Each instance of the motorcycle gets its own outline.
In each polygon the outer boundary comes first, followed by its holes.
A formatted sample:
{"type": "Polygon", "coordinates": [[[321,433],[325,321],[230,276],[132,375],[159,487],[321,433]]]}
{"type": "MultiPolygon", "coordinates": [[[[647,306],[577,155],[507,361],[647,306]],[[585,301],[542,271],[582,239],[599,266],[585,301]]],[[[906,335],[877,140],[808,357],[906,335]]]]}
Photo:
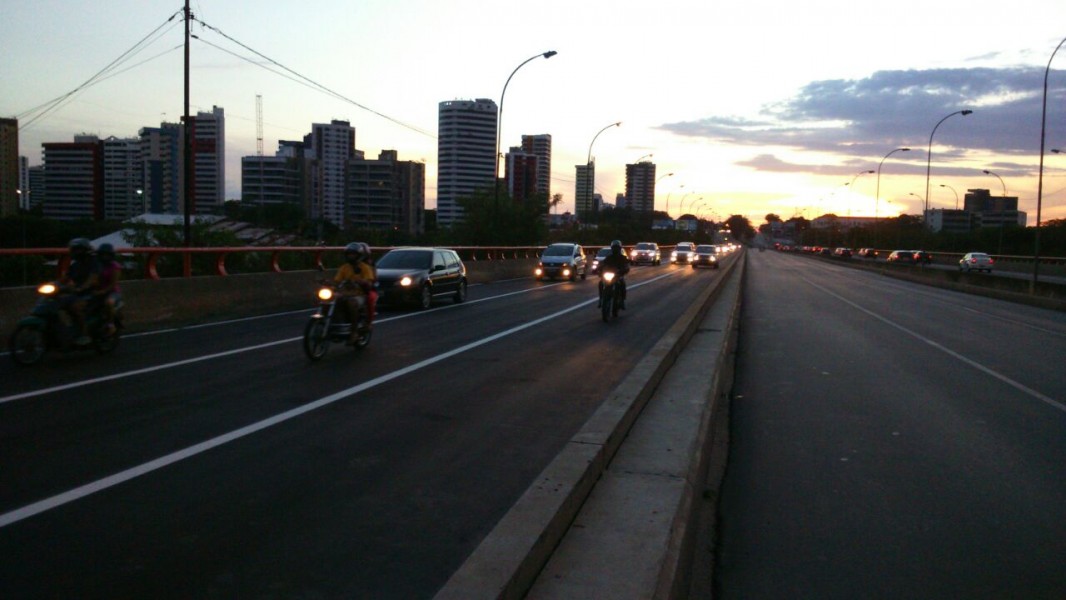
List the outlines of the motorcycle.
{"type": "Polygon", "coordinates": [[[602,279],[600,287],[600,307],[603,321],[608,322],[611,317],[617,317],[619,312],[622,299],[618,282],[619,276],[614,272],[605,270],[602,274],[602,279]]]}
{"type": "Polygon", "coordinates": [[[9,340],[10,355],[16,364],[31,365],[40,361],[49,349],[56,349],[64,353],[85,350],[94,350],[100,354],[110,353],[118,347],[122,326],[122,302],[114,309],[113,328],[108,328],[108,324],[101,310],[91,305],[85,309],[86,328],[91,340],[88,344],[80,345],[76,343],[79,333],[72,319],[65,314],[60,301],[65,292],[54,283],[46,283],[38,287],[39,298],[30,315],[21,319],[9,340]]]}
{"type": "MultiPolygon", "coordinates": [[[[331,342],[345,343],[349,340],[353,324],[347,319],[346,311],[338,310],[337,301],[339,297],[336,284],[331,281],[323,281],[318,292],[319,306],[317,312],[311,316],[304,330],[303,347],[306,354],[311,360],[319,360],[326,354],[331,342]]],[[[369,326],[365,307],[354,325],[359,333],[353,348],[359,351],[368,345],[373,334],[369,326]]]]}

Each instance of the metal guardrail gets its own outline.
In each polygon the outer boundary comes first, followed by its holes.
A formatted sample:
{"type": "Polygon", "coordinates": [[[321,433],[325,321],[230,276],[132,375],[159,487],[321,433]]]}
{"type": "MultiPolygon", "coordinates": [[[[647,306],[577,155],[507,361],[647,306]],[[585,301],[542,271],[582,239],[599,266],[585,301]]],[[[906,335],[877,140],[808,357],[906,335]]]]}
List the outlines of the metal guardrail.
{"type": "MultiPolygon", "coordinates": [[[[193,248],[153,247],[116,247],[116,254],[125,257],[144,257],[144,278],[158,280],[163,278],[159,272],[159,261],[166,257],[179,256],[182,264],[182,277],[192,277],[193,258],[197,256],[210,256],[214,258],[210,275],[229,276],[226,264],[227,259],[235,255],[270,254],[269,269],[277,273],[284,272],[281,263],[283,254],[301,254],[310,257],[310,267],[315,268],[322,267],[322,256],[327,253],[342,253],[345,247],[311,246],[306,247],[286,246],[269,247],[197,247],[193,248]]],[[[467,261],[527,259],[537,256],[544,246],[483,247],[477,246],[449,246],[467,261]]],[[[37,256],[56,261],[56,274],[59,278],[68,270],[70,261],[69,252],[67,248],[17,248],[13,249],[0,249],[0,257],[37,256]]],[[[372,253],[379,255],[394,247],[371,247],[372,253]]]]}

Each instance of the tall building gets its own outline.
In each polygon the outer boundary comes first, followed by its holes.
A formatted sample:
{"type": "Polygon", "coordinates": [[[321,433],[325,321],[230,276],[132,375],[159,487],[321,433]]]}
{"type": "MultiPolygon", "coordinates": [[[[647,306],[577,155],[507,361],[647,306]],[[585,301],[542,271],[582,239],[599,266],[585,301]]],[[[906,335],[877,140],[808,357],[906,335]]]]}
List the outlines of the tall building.
{"type": "MultiPolygon", "coordinates": [[[[539,162],[538,157],[526,152],[521,147],[512,147],[506,156],[505,177],[507,184],[507,191],[514,202],[523,202],[538,194],[539,162]]],[[[547,201],[547,196],[542,196],[543,200],[547,201]]]]}
{"type": "Polygon", "coordinates": [[[254,156],[246,156],[242,158],[242,204],[251,205],[268,205],[293,204],[301,207],[306,215],[311,215],[312,197],[317,167],[317,162],[309,157],[309,148],[300,141],[281,141],[274,157],[254,156]]]}
{"type": "Polygon", "coordinates": [[[102,141],[103,163],[103,218],[110,220],[124,220],[146,212],[147,204],[143,191],[143,177],[140,156],[140,138],[117,138],[112,136],[102,141]]]}
{"type": "Polygon", "coordinates": [[[180,124],[163,122],[158,128],[142,128],[139,133],[140,141],[140,156],[142,176],[142,187],[148,212],[177,214],[184,212],[183,166],[184,162],[183,149],[184,131],[180,124]]]}
{"type": "Polygon", "coordinates": [[[32,210],[42,205],[45,199],[46,192],[46,188],[43,165],[38,165],[29,167],[27,176],[29,192],[28,196],[25,200],[28,210],[32,210]]]}
{"type": "Polygon", "coordinates": [[[424,212],[425,192],[424,163],[398,160],[398,152],[394,150],[382,150],[377,160],[369,160],[361,157],[352,159],[348,164],[345,223],[347,227],[364,229],[397,230],[414,235],[424,232],[424,212]]]}
{"type": "Polygon", "coordinates": [[[644,213],[651,214],[654,209],[656,164],[645,161],[626,165],[626,206],[636,213],[644,213]]]}
{"type": "Polygon", "coordinates": [[[340,227],[344,227],[345,207],[345,179],[347,162],[356,155],[355,144],[355,130],[348,121],[332,120],[329,124],[317,123],[312,125],[312,132],[307,138],[311,151],[311,156],[317,160],[318,168],[314,190],[311,217],[326,220],[340,227]]]}
{"type": "Polygon", "coordinates": [[[19,202],[19,162],[18,139],[18,119],[6,118],[0,118],[0,217],[16,214],[19,202]]]}
{"type": "Polygon", "coordinates": [[[459,200],[471,197],[479,190],[492,190],[496,177],[496,162],[497,104],[491,99],[445,101],[439,103],[438,142],[437,209],[438,225],[448,227],[463,220],[463,210],[459,200]]]}
{"type": "Polygon", "coordinates": [[[522,148],[525,153],[536,157],[537,166],[536,193],[541,194],[547,199],[551,199],[551,173],[552,139],[551,134],[540,134],[536,135],[522,135],[522,148]]]}
{"type": "Polygon", "coordinates": [[[19,204],[18,208],[21,210],[29,210],[30,197],[29,182],[29,164],[27,156],[18,156],[19,163],[18,167],[19,173],[18,178],[19,200],[19,204]]]}
{"type": "Polygon", "coordinates": [[[225,203],[225,116],[223,107],[212,106],[212,112],[199,112],[193,118],[192,128],[194,167],[192,187],[194,191],[193,202],[193,213],[220,213],[225,203]]]}
{"type": "Polygon", "coordinates": [[[992,196],[988,189],[968,189],[964,199],[964,210],[969,212],[975,216],[975,225],[979,228],[1015,226],[1025,226],[1027,222],[1027,213],[1017,210],[1018,198],[1009,196],[992,196]]]}
{"type": "Polygon", "coordinates": [[[595,166],[594,161],[584,165],[576,165],[575,198],[575,210],[578,220],[582,222],[588,222],[592,220],[597,212],[597,208],[594,199],[594,188],[595,166]]]}
{"type": "Polygon", "coordinates": [[[43,150],[46,194],[43,209],[44,217],[60,220],[73,220],[84,219],[99,220],[103,218],[103,145],[95,135],[76,136],[74,143],[44,143],[43,150]]]}

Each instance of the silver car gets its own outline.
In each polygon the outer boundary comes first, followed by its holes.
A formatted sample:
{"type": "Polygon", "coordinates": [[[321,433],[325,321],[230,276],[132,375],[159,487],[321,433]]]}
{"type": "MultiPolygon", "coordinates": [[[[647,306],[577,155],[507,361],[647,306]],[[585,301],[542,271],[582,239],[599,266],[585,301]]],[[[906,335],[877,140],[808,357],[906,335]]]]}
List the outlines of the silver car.
{"type": "Polygon", "coordinates": [[[959,262],[959,270],[964,272],[979,271],[983,271],[991,273],[993,268],[994,260],[990,255],[982,252],[971,252],[964,255],[959,262]]]}

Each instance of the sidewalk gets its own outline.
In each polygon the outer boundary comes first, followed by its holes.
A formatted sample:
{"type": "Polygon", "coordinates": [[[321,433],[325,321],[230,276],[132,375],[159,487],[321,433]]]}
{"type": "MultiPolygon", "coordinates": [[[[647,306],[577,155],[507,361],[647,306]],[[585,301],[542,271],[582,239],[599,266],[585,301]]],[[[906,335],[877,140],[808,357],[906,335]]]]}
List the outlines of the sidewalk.
{"type": "Polygon", "coordinates": [[[741,255],[719,273],[721,279],[704,293],[612,394],[437,594],[436,599],[533,598],[540,600],[560,598],[669,598],[688,592],[698,520],[711,454],[716,412],[726,403],[717,401],[729,392],[745,258],[741,255]]]}

